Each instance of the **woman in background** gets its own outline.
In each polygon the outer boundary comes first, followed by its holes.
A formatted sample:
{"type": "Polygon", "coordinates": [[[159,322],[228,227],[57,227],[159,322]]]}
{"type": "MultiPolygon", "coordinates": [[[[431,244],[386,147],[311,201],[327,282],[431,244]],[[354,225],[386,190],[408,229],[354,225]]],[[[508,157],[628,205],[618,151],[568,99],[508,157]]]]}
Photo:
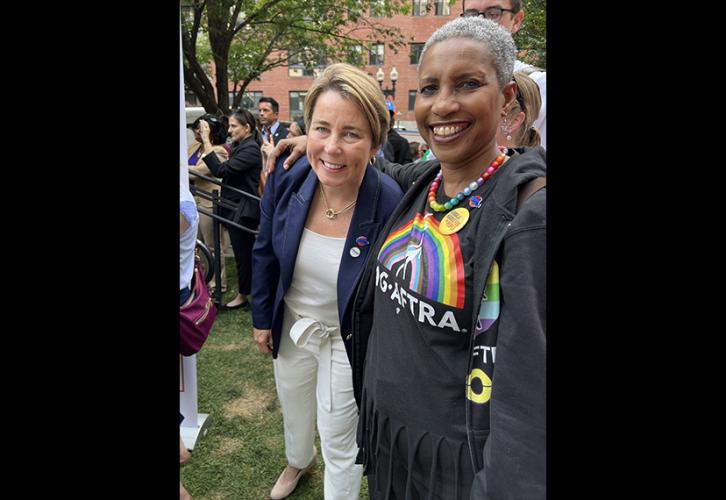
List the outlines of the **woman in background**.
{"type": "Polygon", "coordinates": [[[539,132],[533,125],[539,116],[541,101],[539,90],[536,82],[524,73],[516,72],[512,75],[517,86],[517,92],[516,97],[509,107],[506,114],[500,122],[500,128],[497,135],[497,141],[500,146],[511,148],[524,146],[531,147],[540,145],[541,140],[539,132]]]}
{"type": "MultiPolygon", "coordinates": [[[[212,154],[213,148],[210,137],[210,125],[204,120],[200,120],[200,132],[203,142],[202,159],[216,177],[221,177],[223,183],[253,195],[257,195],[262,162],[259,133],[255,125],[255,119],[248,110],[241,108],[230,116],[228,131],[234,147],[229,160],[221,162],[216,154],[212,154]]],[[[248,296],[251,290],[252,249],[255,239],[255,234],[227,224],[235,259],[238,276],[238,292],[235,298],[226,305],[226,309],[249,308],[248,296]]],[[[221,197],[240,205],[237,210],[221,207],[220,213],[223,217],[252,230],[256,230],[259,223],[260,212],[259,201],[227,188],[222,187],[221,197]]]]}
{"type": "MultiPolygon", "coordinates": [[[[205,120],[210,126],[210,138],[212,145],[212,150],[221,162],[226,161],[229,157],[228,151],[224,146],[227,136],[226,118],[222,119],[214,115],[206,114],[195,120],[191,127],[195,137],[195,143],[191,144],[188,150],[188,158],[189,172],[209,177],[213,175],[202,159],[203,143],[199,129],[201,120],[205,120]]],[[[212,252],[216,252],[216,244],[213,234],[213,219],[205,214],[200,214],[199,227],[199,237],[212,252]]],[[[199,189],[208,193],[221,190],[218,185],[194,175],[189,175],[189,182],[199,189]]],[[[213,201],[203,196],[198,194],[194,198],[198,206],[213,213],[213,201]]],[[[220,259],[221,265],[221,292],[226,292],[226,272],[224,255],[222,254],[220,259]]],[[[224,226],[220,226],[220,240],[224,240],[224,226]]],[[[214,286],[213,281],[208,284],[213,290],[214,286]]],[[[222,243],[220,248],[225,249],[222,243]]]]}

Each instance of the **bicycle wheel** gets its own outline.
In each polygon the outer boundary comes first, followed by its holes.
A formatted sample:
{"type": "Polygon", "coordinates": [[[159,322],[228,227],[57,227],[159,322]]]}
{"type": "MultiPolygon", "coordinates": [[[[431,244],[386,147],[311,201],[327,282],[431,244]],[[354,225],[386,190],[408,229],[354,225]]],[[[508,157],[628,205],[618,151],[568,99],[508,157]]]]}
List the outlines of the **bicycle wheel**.
{"type": "Polygon", "coordinates": [[[215,268],[214,265],[214,259],[212,253],[206,245],[198,239],[196,241],[196,253],[200,256],[201,262],[205,283],[209,283],[213,277],[215,268]]]}

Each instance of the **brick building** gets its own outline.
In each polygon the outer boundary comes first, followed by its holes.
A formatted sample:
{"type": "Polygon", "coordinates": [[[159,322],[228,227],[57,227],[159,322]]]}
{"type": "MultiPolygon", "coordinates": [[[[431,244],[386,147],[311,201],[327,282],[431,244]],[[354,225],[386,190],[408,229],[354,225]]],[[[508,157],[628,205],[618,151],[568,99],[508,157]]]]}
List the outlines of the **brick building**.
{"type": "MultiPolygon", "coordinates": [[[[399,118],[401,126],[416,129],[413,109],[417,87],[416,70],[421,49],[428,38],[435,30],[461,13],[462,0],[458,0],[450,6],[448,0],[410,0],[412,4],[412,13],[408,15],[399,15],[383,20],[386,24],[399,27],[405,40],[413,37],[412,41],[395,53],[383,43],[376,47],[365,57],[367,64],[362,68],[375,78],[380,67],[384,74],[383,89],[392,88],[391,71],[394,65],[399,76],[395,87],[395,109],[400,112],[399,118]],[[428,13],[426,7],[429,3],[428,13]]],[[[270,96],[276,99],[280,105],[280,120],[293,120],[302,116],[304,95],[314,79],[313,73],[300,66],[289,65],[275,68],[263,74],[261,80],[250,83],[245,90],[246,94],[242,105],[254,109],[259,98],[263,95],[270,96]]],[[[230,103],[232,86],[230,83],[230,103]]]]}

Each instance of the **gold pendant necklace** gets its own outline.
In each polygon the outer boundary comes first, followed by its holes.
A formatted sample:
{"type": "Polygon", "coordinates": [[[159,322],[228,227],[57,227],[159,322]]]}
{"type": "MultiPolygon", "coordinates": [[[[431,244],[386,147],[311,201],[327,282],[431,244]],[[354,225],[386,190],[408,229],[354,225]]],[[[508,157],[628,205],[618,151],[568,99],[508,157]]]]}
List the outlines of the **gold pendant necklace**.
{"type": "Polygon", "coordinates": [[[319,184],[323,199],[325,207],[324,213],[327,218],[331,220],[335,219],[336,216],[349,210],[357,203],[357,199],[344,208],[340,210],[336,211],[330,208],[328,205],[327,199],[324,191],[322,183],[319,182],[319,184]]]}

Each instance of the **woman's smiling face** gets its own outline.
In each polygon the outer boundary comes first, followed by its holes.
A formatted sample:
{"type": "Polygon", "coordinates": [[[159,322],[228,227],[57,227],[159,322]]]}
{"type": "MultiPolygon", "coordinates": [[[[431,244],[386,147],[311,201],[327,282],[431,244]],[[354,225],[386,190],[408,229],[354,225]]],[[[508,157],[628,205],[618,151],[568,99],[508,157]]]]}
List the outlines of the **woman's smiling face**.
{"type": "Polygon", "coordinates": [[[419,69],[419,92],[415,105],[415,114],[419,132],[441,163],[453,166],[486,156],[492,148],[496,148],[496,134],[505,103],[514,97],[509,84],[503,91],[499,87],[496,70],[489,52],[481,42],[466,38],[453,38],[431,45],[425,53],[419,69]]]}
{"type": "Polygon", "coordinates": [[[308,159],[320,182],[327,187],[338,187],[351,183],[359,187],[369,161],[375,154],[370,126],[361,110],[354,102],[343,97],[336,91],[328,90],[321,94],[316,101],[311,120],[307,146],[308,159]]]}

